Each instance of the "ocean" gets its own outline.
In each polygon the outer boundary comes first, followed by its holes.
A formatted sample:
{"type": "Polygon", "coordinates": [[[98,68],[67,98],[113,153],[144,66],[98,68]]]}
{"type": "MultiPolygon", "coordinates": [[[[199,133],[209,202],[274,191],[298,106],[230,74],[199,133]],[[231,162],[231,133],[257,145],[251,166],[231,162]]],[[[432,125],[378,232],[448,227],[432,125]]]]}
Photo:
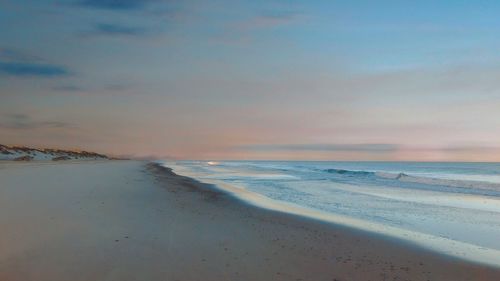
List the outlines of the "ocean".
{"type": "Polygon", "coordinates": [[[213,184],[254,205],[328,221],[392,236],[436,250],[445,254],[489,264],[500,265],[500,163],[443,163],[403,162],[308,162],[286,161],[223,161],[217,162],[195,161],[166,161],[164,165],[172,168],[176,173],[195,178],[200,181],[213,184]]]}

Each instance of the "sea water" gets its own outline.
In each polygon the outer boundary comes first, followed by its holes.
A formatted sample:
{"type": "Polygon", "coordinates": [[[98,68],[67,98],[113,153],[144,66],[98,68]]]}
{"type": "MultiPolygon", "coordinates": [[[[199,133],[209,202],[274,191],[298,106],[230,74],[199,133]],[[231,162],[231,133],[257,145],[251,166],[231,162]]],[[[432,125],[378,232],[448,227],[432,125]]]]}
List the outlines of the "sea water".
{"type": "Polygon", "coordinates": [[[216,162],[194,161],[165,162],[165,165],[173,168],[174,172],[193,177],[203,182],[213,183],[222,188],[230,186],[234,194],[253,194],[258,196],[240,196],[257,205],[264,199],[272,203],[264,206],[323,219],[390,235],[421,244],[445,253],[472,260],[500,266],[500,163],[430,163],[408,162],[311,162],[271,161],[224,161],[216,162]],[[289,207],[280,209],[280,205],[289,207]]]}

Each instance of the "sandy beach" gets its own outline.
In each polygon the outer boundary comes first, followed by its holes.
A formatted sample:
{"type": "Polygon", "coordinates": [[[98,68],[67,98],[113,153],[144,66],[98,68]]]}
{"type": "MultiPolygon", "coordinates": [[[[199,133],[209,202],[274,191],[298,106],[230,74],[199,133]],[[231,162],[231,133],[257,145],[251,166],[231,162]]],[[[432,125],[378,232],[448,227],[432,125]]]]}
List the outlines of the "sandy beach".
{"type": "Polygon", "coordinates": [[[0,281],[117,280],[334,280],[338,281],[355,280],[451,280],[500,280],[500,269],[472,263],[441,255],[391,238],[349,228],[249,206],[204,184],[173,174],[167,169],[140,161],[92,161],[94,162],[38,163],[0,162],[0,281]]]}

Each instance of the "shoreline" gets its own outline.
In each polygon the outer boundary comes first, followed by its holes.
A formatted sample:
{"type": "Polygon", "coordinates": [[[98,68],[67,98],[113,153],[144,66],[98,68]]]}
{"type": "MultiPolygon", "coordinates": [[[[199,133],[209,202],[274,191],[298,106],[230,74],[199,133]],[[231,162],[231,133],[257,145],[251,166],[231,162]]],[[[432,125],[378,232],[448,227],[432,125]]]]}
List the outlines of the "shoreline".
{"type": "MultiPolygon", "coordinates": [[[[355,235],[366,236],[392,244],[398,247],[406,248],[411,251],[423,252],[445,260],[458,263],[462,263],[499,270],[500,275],[500,266],[498,265],[474,260],[437,251],[436,249],[432,249],[414,241],[396,236],[360,228],[355,226],[346,224],[324,217],[319,217],[298,212],[290,212],[275,206],[272,207],[264,205],[260,205],[254,201],[252,202],[237,194],[240,190],[233,192],[220,186],[215,183],[202,182],[195,178],[175,173],[174,169],[168,166],[165,166],[159,163],[154,162],[149,164],[172,176],[183,178],[187,181],[197,185],[200,190],[207,190],[222,193],[237,204],[250,208],[255,208],[263,212],[268,212],[280,216],[288,217],[293,220],[303,221],[309,223],[322,225],[336,229],[342,229],[348,232],[354,233],[355,235]]],[[[278,203],[282,203],[263,196],[266,200],[273,201],[271,204],[278,203]]]]}
{"type": "Polygon", "coordinates": [[[442,237],[432,235],[379,224],[337,214],[322,211],[282,201],[272,199],[260,194],[233,185],[219,180],[207,180],[201,181],[196,178],[196,175],[184,170],[185,168],[172,163],[164,163],[152,162],[160,167],[165,168],[175,175],[191,178],[195,181],[230,195],[236,200],[242,204],[269,211],[282,213],[287,215],[296,216],[302,219],[315,221],[345,227],[357,231],[365,232],[404,244],[419,249],[424,249],[452,259],[456,259],[481,265],[489,266],[500,269],[500,251],[442,237]],[[179,174],[176,174],[176,169],[180,170],[179,174]]]}
{"type": "Polygon", "coordinates": [[[0,226],[4,229],[0,237],[0,279],[11,281],[48,280],[224,280],[372,280],[498,280],[500,269],[476,264],[443,256],[378,235],[278,212],[271,211],[242,204],[229,195],[190,178],[176,175],[165,168],[138,161],[109,161],[98,163],[81,162],[77,165],[61,163],[54,165],[18,165],[0,164],[0,176],[3,182],[0,192],[0,226]]]}

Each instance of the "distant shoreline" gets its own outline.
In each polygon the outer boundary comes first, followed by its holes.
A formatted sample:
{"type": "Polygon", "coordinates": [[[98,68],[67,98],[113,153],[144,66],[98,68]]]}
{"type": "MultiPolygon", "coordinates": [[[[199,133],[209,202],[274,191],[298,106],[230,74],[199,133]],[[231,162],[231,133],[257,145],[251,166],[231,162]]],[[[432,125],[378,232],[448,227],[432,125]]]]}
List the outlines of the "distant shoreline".
{"type": "Polygon", "coordinates": [[[22,146],[9,146],[0,144],[0,160],[24,162],[35,161],[57,161],[80,160],[108,160],[113,159],[118,160],[118,158],[114,158],[103,154],[81,150],[70,150],[47,148],[34,148],[22,146]]]}

